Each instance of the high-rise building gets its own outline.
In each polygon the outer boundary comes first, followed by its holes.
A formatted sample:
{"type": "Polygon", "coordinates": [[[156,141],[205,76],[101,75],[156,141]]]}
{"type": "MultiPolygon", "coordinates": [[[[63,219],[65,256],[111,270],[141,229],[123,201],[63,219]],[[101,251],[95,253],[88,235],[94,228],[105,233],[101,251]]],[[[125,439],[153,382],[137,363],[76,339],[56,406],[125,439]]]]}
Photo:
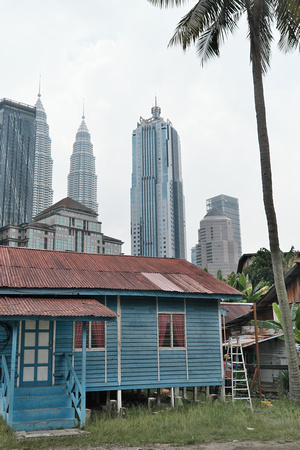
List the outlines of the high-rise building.
{"type": "Polygon", "coordinates": [[[98,213],[97,194],[97,177],[95,171],[95,158],[93,154],[93,147],[90,134],[85,122],[85,117],[83,114],[81,124],[77,132],[75,142],[73,145],[73,152],[70,161],[70,171],[68,177],[68,197],[69,197],[84,205],[94,211],[98,213]]]}
{"type": "Polygon", "coordinates": [[[181,159],[180,140],[177,132],[173,127],[170,121],[164,119],[160,116],[161,112],[155,101],[155,106],[151,109],[152,117],[148,119],[141,118],[132,136],[132,176],[131,199],[131,254],[144,256],[182,258],[186,258],[185,237],[185,218],[183,188],[181,169],[181,159]]]}
{"type": "Polygon", "coordinates": [[[34,175],[33,198],[33,217],[40,212],[52,205],[53,201],[52,179],[53,163],[51,156],[51,140],[49,134],[49,127],[47,121],[47,117],[41,99],[41,94],[39,88],[38,98],[35,105],[36,109],[36,145],[35,156],[34,175]]]}
{"type": "Polygon", "coordinates": [[[107,236],[102,233],[102,223],[97,220],[98,214],[92,210],[77,202],[70,198],[64,198],[35,216],[34,222],[15,225],[10,225],[0,228],[0,245],[38,249],[79,252],[83,253],[118,254],[122,254],[122,241],[113,237],[107,236]]]}
{"type": "Polygon", "coordinates": [[[198,244],[196,244],[196,264],[203,269],[207,269],[207,271],[216,277],[218,270],[221,270],[224,277],[233,271],[236,272],[239,257],[238,254],[238,246],[234,239],[234,233],[231,219],[227,217],[215,207],[212,207],[200,222],[200,228],[198,231],[198,244]]]}
{"type": "Polygon", "coordinates": [[[0,100],[0,206],[0,226],[4,226],[8,224],[15,224],[31,221],[32,217],[33,193],[34,167],[35,150],[36,128],[36,108],[4,98],[0,100]]]}
{"type": "Polygon", "coordinates": [[[207,212],[214,207],[216,208],[232,221],[232,226],[234,234],[234,240],[238,246],[238,257],[242,256],[241,232],[240,227],[239,204],[239,202],[237,198],[222,194],[217,196],[210,198],[206,200],[207,212]]]}

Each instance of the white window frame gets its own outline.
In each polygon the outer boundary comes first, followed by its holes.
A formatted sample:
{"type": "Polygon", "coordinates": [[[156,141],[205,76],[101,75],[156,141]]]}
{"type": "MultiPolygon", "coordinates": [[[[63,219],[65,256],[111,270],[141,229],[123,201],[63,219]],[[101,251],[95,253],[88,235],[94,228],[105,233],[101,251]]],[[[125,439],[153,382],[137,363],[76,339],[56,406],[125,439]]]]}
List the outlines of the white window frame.
{"type": "MultiPolygon", "coordinates": [[[[86,322],[87,326],[87,343],[86,350],[87,352],[104,351],[106,350],[106,337],[107,333],[106,326],[106,320],[104,323],[104,346],[102,347],[91,347],[92,341],[92,330],[91,323],[94,321],[88,321],[86,322]]],[[[73,351],[76,352],[82,352],[82,347],[80,348],[76,348],[75,345],[75,332],[76,322],[82,322],[80,321],[74,321],[73,324],[73,351]]]]}
{"type": "Polygon", "coordinates": [[[185,350],[187,349],[186,336],[186,316],[185,312],[181,311],[175,311],[177,312],[171,311],[159,311],[157,314],[157,324],[158,342],[158,346],[159,350],[185,350]],[[171,346],[160,346],[159,343],[159,315],[161,315],[162,314],[167,314],[171,316],[171,320],[170,327],[171,327],[170,332],[170,338],[171,346]],[[174,346],[173,343],[174,332],[173,327],[173,315],[181,315],[183,316],[184,324],[184,329],[183,327],[184,335],[184,347],[174,346]]]}

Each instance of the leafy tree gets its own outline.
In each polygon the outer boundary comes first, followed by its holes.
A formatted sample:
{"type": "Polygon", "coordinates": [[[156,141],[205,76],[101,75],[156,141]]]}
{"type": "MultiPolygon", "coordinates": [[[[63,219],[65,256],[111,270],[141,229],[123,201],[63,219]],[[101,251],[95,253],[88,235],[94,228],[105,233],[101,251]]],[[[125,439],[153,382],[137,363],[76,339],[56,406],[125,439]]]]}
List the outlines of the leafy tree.
{"type": "Polygon", "coordinates": [[[264,280],[271,287],[274,283],[274,276],[272,266],[271,252],[265,248],[261,248],[257,253],[252,262],[249,266],[244,269],[243,273],[249,276],[254,285],[260,281],[260,280],[264,280]]]}
{"type": "MultiPolygon", "coordinates": [[[[249,266],[244,269],[243,274],[248,275],[251,281],[254,285],[258,284],[262,279],[271,287],[274,283],[274,276],[272,266],[271,252],[265,248],[261,248],[257,253],[252,262],[249,266]]],[[[282,260],[283,272],[286,273],[292,266],[294,262],[296,254],[293,245],[288,253],[281,253],[282,260]]]]}
{"type": "MultiPolygon", "coordinates": [[[[300,0],[198,0],[193,8],[181,19],[171,40],[169,45],[180,44],[184,50],[192,44],[196,43],[198,54],[201,60],[202,64],[212,57],[219,56],[220,46],[228,35],[236,30],[238,22],[242,15],[246,14],[248,25],[248,37],[250,41],[250,58],[252,65],[252,70],[258,139],[259,144],[264,205],[266,214],[275,285],[281,312],[283,328],[285,337],[289,370],[291,399],[300,400],[300,375],[288,300],[285,286],[278,232],[277,221],[273,199],[273,193],[270,152],[266,116],[264,93],[263,78],[270,64],[271,45],[273,39],[272,26],[275,22],[279,35],[279,48],[284,51],[298,48],[300,37],[300,0]]],[[[147,0],[150,2],[161,7],[165,7],[184,4],[188,0],[147,0]]]]}

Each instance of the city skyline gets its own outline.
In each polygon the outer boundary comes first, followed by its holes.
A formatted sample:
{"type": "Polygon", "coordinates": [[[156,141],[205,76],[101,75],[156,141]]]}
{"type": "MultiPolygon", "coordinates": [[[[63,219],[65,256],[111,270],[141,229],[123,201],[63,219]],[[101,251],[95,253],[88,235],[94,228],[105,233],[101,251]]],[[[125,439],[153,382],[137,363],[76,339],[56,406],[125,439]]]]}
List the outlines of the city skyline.
{"type": "MultiPolygon", "coordinates": [[[[266,221],[262,201],[261,180],[253,98],[253,92],[246,23],[242,20],[239,28],[222,49],[220,57],[201,67],[194,47],[184,53],[178,48],[167,48],[168,43],[178,22],[186,11],[186,7],[163,10],[154,7],[146,1],[134,0],[129,4],[121,0],[105,3],[91,0],[87,8],[82,8],[82,1],[44,3],[31,0],[25,3],[18,0],[14,3],[8,3],[2,11],[4,44],[2,50],[1,97],[13,98],[27,104],[35,104],[39,73],[43,81],[42,98],[50,128],[52,144],[54,202],[66,196],[70,156],[82,103],[85,97],[87,123],[92,135],[96,165],[99,215],[111,234],[124,240],[124,253],[130,254],[130,212],[131,132],[140,115],[146,116],[156,92],[166,118],[170,117],[181,138],[186,209],[187,253],[195,243],[200,218],[199,205],[204,205],[206,199],[222,192],[239,198],[242,229],[243,253],[250,253],[268,245],[266,221]],[[9,25],[14,22],[14,34],[9,25]]],[[[297,52],[285,55],[278,52],[274,41],[271,66],[265,78],[266,102],[274,186],[274,198],[278,221],[281,248],[284,252],[293,245],[300,250],[300,236],[297,228],[299,187],[290,180],[296,179],[300,156],[299,151],[300,131],[297,123],[300,94],[298,77],[299,56],[297,52]]]]}
{"type": "Polygon", "coordinates": [[[183,185],[181,169],[181,149],[179,136],[169,120],[165,120],[161,115],[161,109],[157,104],[157,100],[155,97],[155,106],[151,108],[152,116],[148,119],[141,118],[132,134],[132,181],[130,194],[131,198],[131,255],[142,256],[180,258],[186,258],[185,233],[185,225],[183,185]]]}

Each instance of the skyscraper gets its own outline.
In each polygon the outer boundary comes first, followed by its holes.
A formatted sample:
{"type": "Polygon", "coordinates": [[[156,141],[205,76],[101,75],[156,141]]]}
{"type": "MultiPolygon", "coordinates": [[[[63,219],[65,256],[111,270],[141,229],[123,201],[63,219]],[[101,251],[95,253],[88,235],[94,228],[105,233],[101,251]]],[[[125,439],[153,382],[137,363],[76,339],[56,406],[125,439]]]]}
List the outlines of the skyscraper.
{"type": "Polygon", "coordinates": [[[242,254],[241,234],[240,227],[239,204],[238,199],[227,195],[223,194],[216,196],[206,200],[207,212],[214,207],[216,208],[232,221],[232,226],[234,234],[234,240],[237,244],[238,248],[238,256],[239,258],[242,254]]]}
{"type": "Polygon", "coordinates": [[[35,105],[36,109],[36,145],[35,156],[34,175],[33,198],[33,217],[45,209],[52,205],[53,201],[52,178],[53,166],[53,161],[51,157],[51,140],[49,136],[49,127],[47,123],[47,117],[41,99],[41,94],[39,88],[38,98],[35,105]]]}
{"type": "Polygon", "coordinates": [[[68,176],[68,197],[73,199],[94,211],[98,213],[97,194],[97,177],[95,173],[95,158],[93,154],[93,146],[91,142],[90,134],[85,122],[85,117],[83,114],[81,124],[77,132],[75,142],[73,145],[73,152],[70,161],[70,172],[68,176]]]}
{"type": "Polygon", "coordinates": [[[4,98],[0,100],[0,206],[0,226],[4,226],[8,224],[16,224],[31,221],[32,217],[34,167],[36,130],[36,111],[34,107],[4,98]]]}
{"type": "Polygon", "coordinates": [[[185,239],[185,220],[183,187],[181,169],[180,139],[177,132],[169,121],[165,121],[160,115],[162,109],[156,105],[151,109],[152,117],[148,119],[141,118],[132,136],[132,176],[131,199],[131,251],[132,255],[182,258],[186,258],[185,239]]]}
{"type": "Polygon", "coordinates": [[[221,270],[224,277],[233,271],[236,272],[239,257],[238,256],[238,246],[234,239],[234,234],[231,219],[227,217],[215,207],[212,207],[200,222],[200,228],[198,231],[198,243],[196,246],[196,264],[203,269],[207,268],[207,271],[216,277],[218,270],[221,270]]]}

